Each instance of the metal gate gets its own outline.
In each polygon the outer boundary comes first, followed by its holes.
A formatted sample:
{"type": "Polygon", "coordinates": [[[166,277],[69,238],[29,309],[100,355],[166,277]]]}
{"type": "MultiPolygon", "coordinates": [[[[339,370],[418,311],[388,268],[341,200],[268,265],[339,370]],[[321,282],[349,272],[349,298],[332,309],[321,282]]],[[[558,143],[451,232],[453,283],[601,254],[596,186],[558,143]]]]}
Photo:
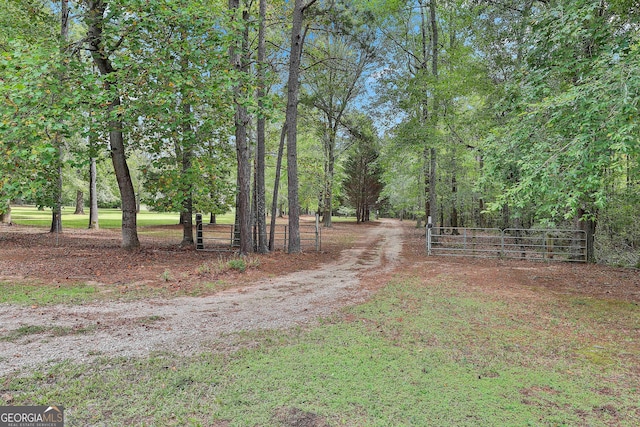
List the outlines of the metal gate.
{"type": "Polygon", "coordinates": [[[514,259],[583,262],[587,262],[587,237],[585,232],[581,230],[545,229],[526,229],[468,228],[450,227],[432,228],[428,226],[426,234],[427,255],[457,256],[514,259]]]}

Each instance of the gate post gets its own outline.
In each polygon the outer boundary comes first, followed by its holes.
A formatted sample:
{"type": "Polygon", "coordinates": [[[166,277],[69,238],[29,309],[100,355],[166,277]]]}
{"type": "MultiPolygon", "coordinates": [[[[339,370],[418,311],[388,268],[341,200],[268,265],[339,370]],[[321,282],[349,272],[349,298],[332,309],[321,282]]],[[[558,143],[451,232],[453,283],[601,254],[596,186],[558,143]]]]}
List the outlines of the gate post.
{"type": "Polygon", "coordinates": [[[287,242],[288,244],[287,235],[287,225],[284,225],[284,237],[283,248],[283,252],[287,253],[287,242]]]}
{"type": "Polygon", "coordinates": [[[467,246],[467,230],[465,227],[463,230],[463,246],[464,252],[466,252],[467,246]]]}
{"type": "Polygon", "coordinates": [[[432,253],[431,249],[432,249],[431,243],[433,225],[431,216],[429,216],[427,222],[426,228],[427,240],[426,238],[427,244],[427,252],[428,256],[432,255],[432,253]]]}
{"type": "Polygon", "coordinates": [[[316,252],[320,252],[320,240],[319,238],[320,234],[319,215],[320,214],[316,213],[315,220],[315,240],[316,252]]]}
{"type": "Polygon", "coordinates": [[[202,214],[198,213],[196,215],[196,250],[200,250],[204,249],[203,238],[203,233],[202,214]]]}

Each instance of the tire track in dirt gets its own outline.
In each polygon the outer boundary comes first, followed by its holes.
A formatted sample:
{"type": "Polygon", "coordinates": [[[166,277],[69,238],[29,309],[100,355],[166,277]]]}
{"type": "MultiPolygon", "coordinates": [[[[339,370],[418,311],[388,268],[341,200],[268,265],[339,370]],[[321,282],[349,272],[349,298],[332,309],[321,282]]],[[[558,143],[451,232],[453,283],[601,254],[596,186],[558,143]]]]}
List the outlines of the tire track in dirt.
{"type": "Polygon", "coordinates": [[[343,306],[363,301],[369,292],[360,285],[361,277],[387,273],[399,262],[402,248],[402,228],[398,222],[391,220],[381,220],[379,226],[369,228],[353,248],[342,252],[339,261],[325,265],[318,269],[301,271],[267,280],[248,286],[226,290],[207,297],[183,297],[172,299],[154,299],[131,302],[108,302],[75,306],[49,306],[34,309],[9,305],[0,306],[0,335],[6,336],[24,326],[41,326],[49,330],[65,328],[82,332],[54,337],[50,333],[28,335],[15,341],[0,341],[0,375],[44,364],[56,363],[68,359],[78,362],[88,361],[99,356],[141,357],[151,353],[165,351],[188,355],[204,351],[214,346],[227,335],[248,330],[286,328],[314,321],[335,311],[343,306]]]}

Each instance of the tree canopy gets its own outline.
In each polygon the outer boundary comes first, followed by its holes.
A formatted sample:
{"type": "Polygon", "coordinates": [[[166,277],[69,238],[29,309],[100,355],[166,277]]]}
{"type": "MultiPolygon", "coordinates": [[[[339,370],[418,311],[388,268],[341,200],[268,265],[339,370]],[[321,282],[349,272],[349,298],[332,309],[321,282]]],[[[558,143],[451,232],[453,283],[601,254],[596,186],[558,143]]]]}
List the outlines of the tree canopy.
{"type": "Polygon", "coordinates": [[[286,207],[292,229],[289,248],[295,252],[298,214],[318,212],[330,227],[332,213],[354,211],[360,221],[370,219],[369,211],[424,221],[430,214],[438,227],[520,227],[559,226],[580,227],[589,233],[599,260],[609,260],[615,248],[637,253],[640,194],[640,152],[638,120],[640,85],[640,8],[632,0],[519,0],[507,3],[472,0],[312,0],[291,2],[132,0],[2,0],[0,14],[0,216],[19,200],[54,210],[59,202],[71,203],[76,191],[89,187],[89,164],[97,160],[99,202],[123,209],[123,247],[136,248],[135,211],[141,203],[158,210],[182,212],[186,244],[192,244],[191,217],[196,212],[222,213],[236,208],[243,252],[267,250],[265,206],[286,207]],[[281,182],[278,157],[289,176],[281,182]],[[70,10],[67,32],[60,15],[70,10]],[[258,242],[253,242],[253,224],[260,228],[258,242]]]}

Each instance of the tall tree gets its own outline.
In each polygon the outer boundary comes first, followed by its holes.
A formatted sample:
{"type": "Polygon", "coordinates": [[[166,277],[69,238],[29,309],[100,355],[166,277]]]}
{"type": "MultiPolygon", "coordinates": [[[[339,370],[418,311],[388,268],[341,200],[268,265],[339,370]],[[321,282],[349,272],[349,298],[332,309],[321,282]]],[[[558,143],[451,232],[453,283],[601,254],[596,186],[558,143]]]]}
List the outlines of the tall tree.
{"type": "Polygon", "coordinates": [[[97,171],[95,149],[93,145],[92,137],[90,134],[89,139],[90,150],[89,169],[89,219],[88,228],[98,230],[99,226],[98,200],[97,195],[97,171]]]}
{"type": "Polygon", "coordinates": [[[229,7],[233,15],[232,22],[232,27],[236,29],[235,40],[230,47],[231,62],[239,77],[234,90],[235,114],[235,141],[237,157],[237,176],[238,188],[236,213],[239,236],[239,250],[242,255],[253,251],[251,227],[252,223],[251,212],[251,149],[247,133],[250,119],[246,104],[248,95],[245,79],[248,73],[249,61],[249,44],[249,11],[247,5],[240,5],[240,0],[229,0],[229,7]]]}
{"type": "Polygon", "coordinates": [[[499,104],[499,110],[506,119],[495,128],[486,148],[493,151],[486,163],[494,175],[505,177],[504,188],[493,207],[530,208],[538,221],[555,224],[571,220],[588,234],[589,255],[593,256],[594,234],[599,215],[616,189],[626,187],[624,171],[628,153],[635,156],[638,151],[636,142],[638,125],[632,93],[637,93],[639,72],[637,58],[638,34],[630,29],[639,22],[638,14],[631,9],[618,9],[618,2],[560,1],[542,5],[533,11],[528,26],[521,70],[514,76],[503,103],[499,104]]]}
{"type": "Polygon", "coordinates": [[[232,161],[229,157],[229,135],[232,123],[232,74],[228,55],[229,37],[225,34],[227,21],[224,14],[210,8],[211,3],[193,0],[177,8],[162,2],[144,5],[137,13],[149,15],[138,25],[136,44],[132,46],[131,73],[135,85],[129,85],[128,90],[136,94],[130,102],[129,115],[136,125],[132,126],[140,141],[139,147],[146,152],[147,162],[144,167],[144,202],[155,210],[180,212],[183,231],[182,246],[193,246],[193,212],[197,210],[202,212],[223,213],[228,210],[230,168],[232,161]]]}
{"type": "Polygon", "coordinates": [[[287,129],[286,120],[281,130],[280,139],[278,148],[273,189],[272,198],[272,204],[270,225],[269,238],[269,250],[272,251],[275,249],[275,240],[276,218],[278,207],[278,203],[279,189],[281,174],[282,163],[284,150],[284,146],[286,141],[287,129]]]}
{"type": "Polygon", "coordinates": [[[298,112],[300,69],[301,58],[305,37],[303,30],[303,22],[306,10],[314,4],[317,0],[295,0],[292,13],[291,43],[290,47],[287,89],[286,125],[287,131],[287,159],[288,193],[289,226],[288,247],[289,253],[301,253],[299,222],[300,211],[298,189],[297,146],[298,112]]]}
{"type": "Polygon", "coordinates": [[[117,91],[117,70],[113,65],[110,57],[112,53],[105,44],[103,31],[108,9],[108,4],[106,0],[89,0],[86,18],[88,47],[94,62],[104,79],[104,89],[111,97],[107,105],[109,138],[111,157],[121,197],[122,207],[122,247],[128,250],[136,249],[140,245],[137,233],[137,210],[136,197],[127,161],[121,108],[121,98],[117,91]]]}
{"type": "Polygon", "coordinates": [[[266,227],[266,195],[265,172],[266,142],[266,116],[265,111],[266,107],[264,98],[266,93],[266,0],[259,0],[259,18],[257,64],[258,69],[257,78],[258,87],[257,91],[258,105],[257,132],[256,161],[255,186],[255,191],[256,205],[255,209],[257,232],[257,253],[264,253],[269,252],[266,227]]]}
{"type": "MultiPolygon", "coordinates": [[[[57,150],[57,157],[55,160],[55,166],[57,170],[53,192],[54,198],[54,206],[52,210],[52,220],[50,232],[60,233],[62,230],[62,196],[63,178],[62,174],[63,160],[63,143],[62,136],[60,131],[56,131],[54,138],[54,144],[57,150]]],[[[68,0],[61,0],[60,25],[60,59],[62,63],[60,69],[60,79],[61,87],[63,87],[66,74],[64,69],[69,61],[65,59],[68,41],[69,25],[69,4],[68,0]]],[[[60,128],[64,128],[64,124],[61,124],[60,128]]]]}
{"type": "Polygon", "coordinates": [[[331,227],[334,180],[337,142],[344,115],[349,107],[364,90],[363,77],[367,67],[371,66],[374,56],[374,46],[375,33],[365,15],[346,7],[342,8],[334,7],[327,18],[328,22],[316,38],[307,56],[309,62],[313,64],[305,72],[303,87],[306,93],[302,101],[321,111],[320,129],[324,155],[324,168],[322,204],[323,222],[325,227],[331,227]]]}
{"type": "Polygon", "coordinates": [[[18,198],[29,200],[42,207],[55,208],[60,199],[57,185],[60,174],[60,156],[58,150],[61,140],[73,133],[74,112],[78,96],[70,91],[69,77],[63,77],[77,62],[66,54],[61,34],[66,32],[65,25],[58,14],[42,1],[16,1],[5,4],[0,17],[4,31],[0,35],[0,97],[4,98],[0,106],[0,207],[9,206],[11,199],[18,198]]]}
{"type": "Polygon", "coordinates": [[[371,209],[377,208],[377,204],[383,188],[382,177],[382,166],[379,160],[379,152],[378,143],[372,122],[366,118],[359,116],[357,132],[352,132],[350,137],[354,140],[345,164],[345,170],[346,178],[343,183],[347,200],[356,211],[356,217],[357,223],[369,221],[371,209]]]}
{"type": "Polygon", "coordinates": [[[430,20],[431,38],[430,42],[431,50],[431,59],[433,84],[430,111],[428,111],[431,139],[428,143],[429,147],[429,182],[428,191],[429,206],[428,213],[436,224],[438,218],[436,184],[437,176],[436,171],[437,163],[436,159],[437,151],[436,145],[437,131],[439,120],[439,104],[440,100],[438,94],[438,74],[439,34],[437,16],[437,4],[436,0],[430,0],[429,8],[430,14],[430,20]]]}

